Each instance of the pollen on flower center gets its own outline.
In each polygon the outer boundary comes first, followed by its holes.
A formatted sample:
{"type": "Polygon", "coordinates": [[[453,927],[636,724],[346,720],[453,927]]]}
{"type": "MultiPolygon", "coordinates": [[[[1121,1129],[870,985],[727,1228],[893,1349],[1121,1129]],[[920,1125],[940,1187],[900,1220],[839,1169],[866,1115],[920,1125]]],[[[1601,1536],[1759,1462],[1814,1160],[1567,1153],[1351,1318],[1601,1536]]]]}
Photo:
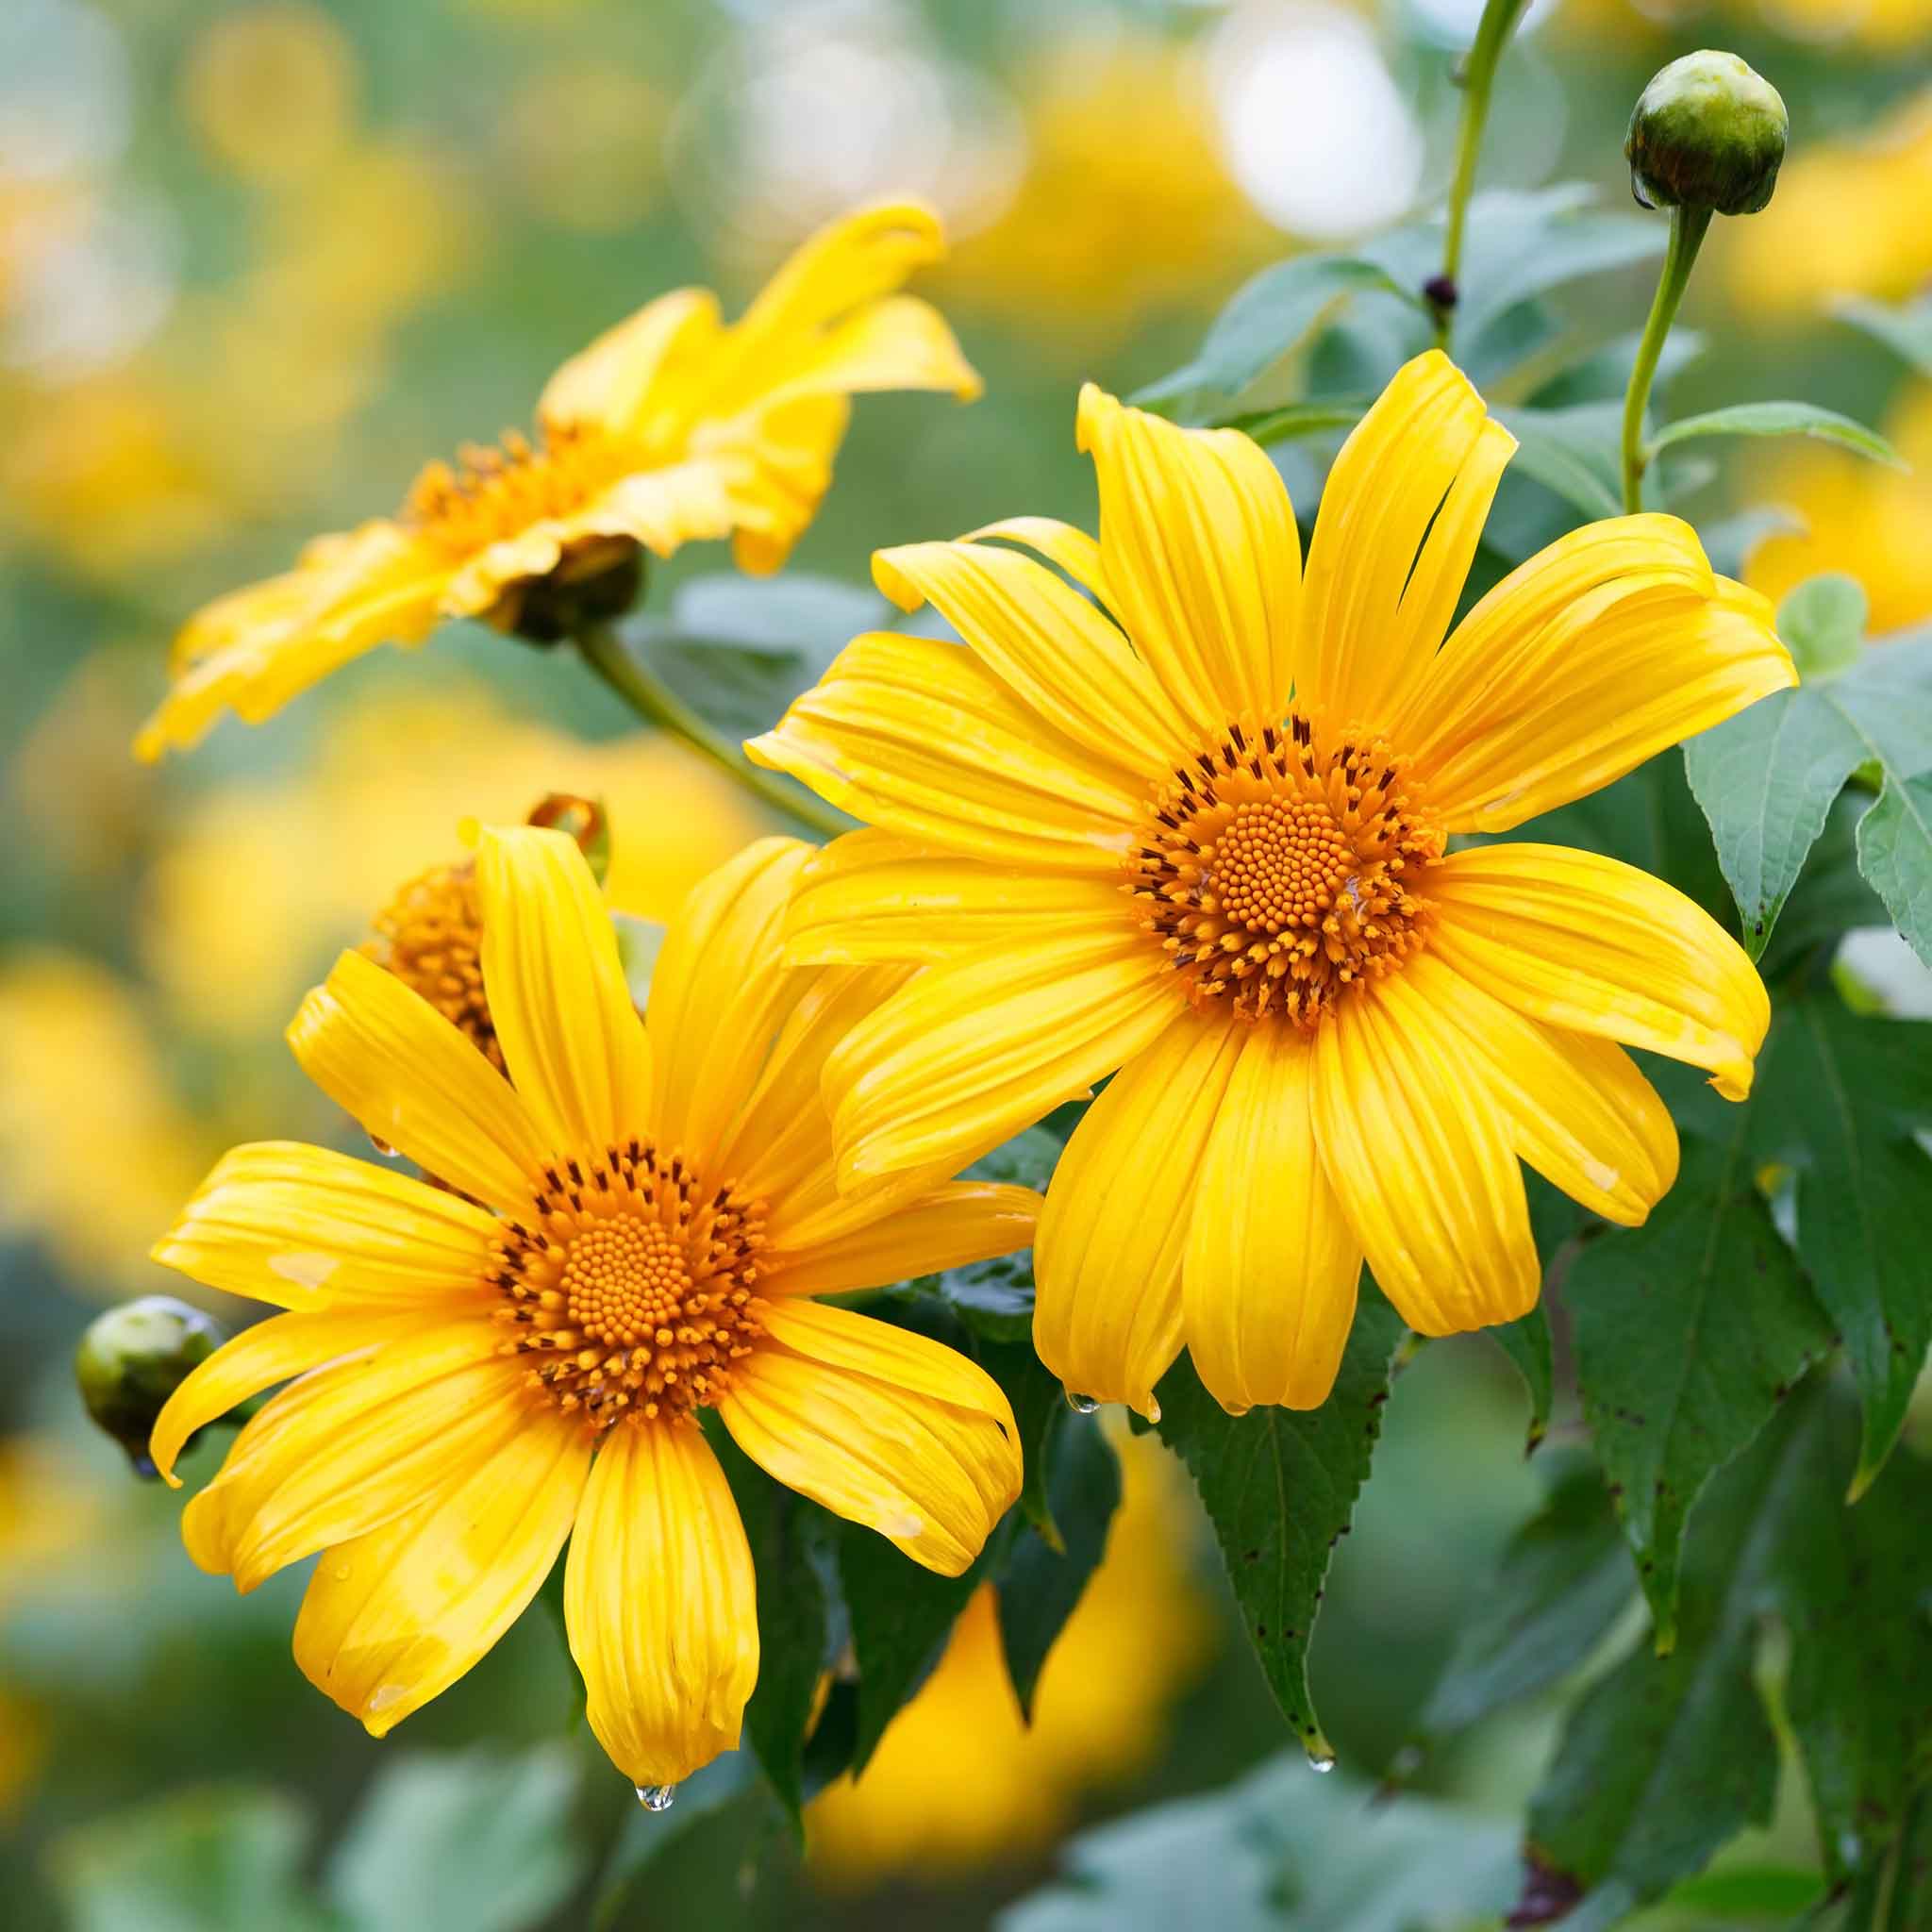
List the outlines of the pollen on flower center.
{"type": "Polygon", "coordinates": [[[535,442],[514,430],[503,436],[499,446],[467,445],[459,452],[458,468],[440,460],[426,465],[411,486],[399,519],[456,560],[464,559],[548,518],[568,515],[623,476],[647,465],[649,456],[637,445],[588,425],[566,425],[545,429],[535,442]]]}
{"type": "Polygon", "coordinates": [[[467,1035],[501,1073],[505,1066],[491,1013],[481,971],[481,902],[473,860],[435,866],[405,884],[374,922],[378,938],[359,950],[399,978],[467,1035]]]}
{"type": "Polygon", "coordinates": [[[1400,967],[1425,941],[1427,907],[1413,890],[1420,873],[1441,858],[1442,836],[1404,788],[1395,758],[1378,739],[1347,732],[1321,749],[1308,719],[1291,713],[1285,727],[1232,723],[1224,740],[1174,772],[1128,863],[1129,886],[1145,926],[1161,943],[1196,1006],[1219,1005],[1244,1020],[1281,1017],[1310,1027],[1351,988],[1400,967]]]}
{"type": "Polygon", "coordinates": [[[647,1141],[634,1140],[595,1158],[562,1160],[541,1175],[530,1224],[512,1224],[497,1246],[491,1280],[506,1300],[496,1316],[513,1331],[505,1351],[531,1356],[530,1384],[600,1430],[622,1421],[681,1417],[716,1400],[761,1332],[761,1303],[753,1291],[762,1236],[762,1204],[742,1199],[730,1185],[707,1189],[677,1154],[665,1158],[647,1141]]]}

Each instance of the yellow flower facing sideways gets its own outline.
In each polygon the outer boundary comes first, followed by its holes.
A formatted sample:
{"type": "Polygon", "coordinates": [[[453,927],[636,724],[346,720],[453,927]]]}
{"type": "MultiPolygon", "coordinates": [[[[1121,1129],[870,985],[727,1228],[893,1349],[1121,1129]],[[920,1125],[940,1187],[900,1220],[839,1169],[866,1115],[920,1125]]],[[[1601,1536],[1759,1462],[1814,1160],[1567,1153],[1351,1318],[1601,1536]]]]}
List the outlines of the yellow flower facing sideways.
{"type": "Polygon", "coordinates": [[[803,971],[782,965],[782,911],[810,848],[779,838],[756,843],[696,887],[665,938],[642,1024],[632,1006],[601,896],[577,844],[562,832],[521,826],[480,834],[481,974],[506,1078],[449,1020],[369,958],[345,953],[290,1028],[297,1059],[330,1097],[442,1186],[309,1146],[263,1142],[226,1155],[156,1248],[157,1257],[203,1282],[287,1310],[233,1340],[185,1380],[156,1423],[151,1454],[167,1478],[190,1435],[263,1387],[289,1382],[248,1424],[182,1521],[191,1556],[248,1591],[280,1567],[321,1552],[294,1630],[295,1657],[310,1679],[378,1737],[458,1679],[525,1609],[568,1539],[565,1615],[596,1737],[640,1788],[672,1785],[735,1742],[759,1660],[752,1559],[723,1471],[696,1424],[708,1406],[749,1456],[774,1476],[946,1574],[964,1571],[1020,1487],[1021,1464],[1009,1406],[983,1371],[938,1343],[813,1299],[1026,1246],[1039,1201],[1024,1188],[945,1180],[934,1166],[841,1194],[816,1095],[827,1050],[904,975],[900,969],[803,971]]]}
{"type": "Polygon", "coordinates": [[[383,642],[418,643],[444,618],[481,617],[511,626],[532,584],[592,576],[645,549],[667,556],[688,541],[732,536],[739,565],[762,574],[779,566],[825,493],[855,391],[937,389],[970,400],[981,388],[942,318],[924,301],[897,292],[909,275],[944,253],[939,219],[918,205],[876,207],[831,225],[802,246],[735,325],[724,325],[712,293],[688,289],[659,297],[562,366],[542,392],[535,441],[511,434],[499,448],[465,450],[459,470],[437,461],[419,475],[400,514],[311,542],[292,572],[228,594],[201,611],[175,641],[170,693],[135,741],[140,757],[194,744],[225,708],[256,724],[342,664],[383,642]]]}
{"type": "Polygon", "coordinates": [[[1535,1303],[1541,1276],[1518,1158],[1612,1221],[1638,1224],[1676,1174],[1674,1124],[1619,1041],[1706,1066],[1730,1098],[1747,1091],[1769,1003],[1745,954],[1683,894],[1629,866],[1588,852],[1528,843],[1448,851],[1450,834],[1499,832],[1613,781],[1657,751],[1796,679],[1763,597],[1714,574],[1689,525],[1656,514],[1584,527],[1525,562],[1449,629],[1512,440],[1443,355],[1407,364],[1346,441],[1331,472],[1305,564],[1286,488],[1263,452],[1236,431],[1189,432],[1086,390],[1077,430],[1099,473],[1100,539],[1034,517],[877,556],[878,582],[908,608],[927,600],[966,641],[864,635],[751,751],[870,822],[807,865],[788,930],[798,961],[921,961],[921,973],[828,1055],[824,1085],[848,1184],[939,1161],[1000,1138],[1114,1075],[1071,1138],[1050,1188],[1036,1243],[1036,1347],[1070,1390],[1155,1414],[1154,1385],[1182,1346],[1224,1407],[1319,1405],[1332,1385],[1364,1261],[1413,1328],[1436,1335],[1512,1320],[1535,1303]]]}

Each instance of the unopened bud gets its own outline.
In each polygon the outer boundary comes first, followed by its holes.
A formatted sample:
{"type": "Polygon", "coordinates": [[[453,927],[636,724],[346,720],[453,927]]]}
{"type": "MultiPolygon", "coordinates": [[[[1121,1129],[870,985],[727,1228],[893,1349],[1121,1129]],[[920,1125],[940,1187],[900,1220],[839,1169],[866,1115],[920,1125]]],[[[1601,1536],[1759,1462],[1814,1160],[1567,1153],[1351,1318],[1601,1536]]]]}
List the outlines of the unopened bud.
{"type": "Polygon", "coordinates": [[[75,1354],[75,1373],[83,1402],[93,1422],[124,1448],[138,1475],[152,1477],[156,1471],[148,1454],[149,1437],[162,1407],[188,1374],[228,1339],[221,1326],[202,1311],[175,1298],[155,1294],[119,1307],[100,1315],[86,1331],[75,1354]]]}
{"type": "Polygon", "coordinates": [[[1681,58],[1661,69],[1642,91],[1632,115],[1625,145],[1635,198],[1645,207],[1705,209],[1731,215],[1759,212],[1771,200],[1787,145],[1790,120],[1779,93],[1737,55],[1706,49],[1681,58]]]}

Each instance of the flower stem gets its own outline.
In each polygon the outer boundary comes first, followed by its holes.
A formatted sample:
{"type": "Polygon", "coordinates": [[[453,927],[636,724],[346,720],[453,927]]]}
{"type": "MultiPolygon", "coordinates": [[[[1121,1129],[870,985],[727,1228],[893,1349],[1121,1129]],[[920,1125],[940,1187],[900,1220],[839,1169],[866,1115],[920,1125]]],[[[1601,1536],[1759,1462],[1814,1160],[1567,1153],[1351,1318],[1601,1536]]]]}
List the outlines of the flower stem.
{"type": "Polygon", "coordinates": [[[1712,214],[1709,208],[1674,208],[1669,242],[1657,291],[1626,390],[1623,423],[1622,458],[1624,505],[1627,514],[1641,511],[1643,475],[1650,456],[1643,443],[1643,425],[1650,391],[1658,361],[1712,214]]]}
{"type": "Polygon", "coordinates": [[[583,660],[643,720],[680,738],[767,804],[829,838],[852,829],[849,822],[802,788],[748,761],[739,745],[717,730],[628,651],[608,625],[584,623],[573,633],[583,660]]]}
{"type": "Polygon", "coordinates": [[[1526,0],[1488,0],[1461,73],[1464,99],[1456,167],[1449,197],[1441,271],[1425,291],[1434,315],[1436,346],[1446,349],[1457,301],[1468,203],[1471,197],[1497,64],[1526,0]]]}

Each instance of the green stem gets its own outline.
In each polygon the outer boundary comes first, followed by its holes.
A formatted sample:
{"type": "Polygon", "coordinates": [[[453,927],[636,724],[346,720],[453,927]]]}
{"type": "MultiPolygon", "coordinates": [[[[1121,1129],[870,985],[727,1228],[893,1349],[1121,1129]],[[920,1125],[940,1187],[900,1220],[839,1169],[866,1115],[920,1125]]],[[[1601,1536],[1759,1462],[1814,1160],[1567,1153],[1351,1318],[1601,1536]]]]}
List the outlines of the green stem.
{"type": "Polygon", "coordinates": [[[748,760],[738,744],[718,731],[634,657],[606,625],[584,623],[573,635],[583,658],[641,719],[680,738],[766,803],[829,838],[851,829],[850,822],[804,790],[748,760]]]}
{"type": "Polygon", "coordinates": [[[1658,361],[1712,215],[1709,208],[1674,208],[1669,244],[1655,297],[1626,391],[1623,425],[1622,451],[1624,502],[1626,512],[1634,514],[1641,510],[1643,475],[1650,456],[1643,443],[1643,426],[1650,391],[1658,361]]]}
{"type": "Polygon", "coordinates": [[[1526,0],[1488,0],[1463,69],[1464,100],[1456,166],[1449,198],[1441,272],[1427,292],[1435,317],[1436,346],[1446,349],[1457,295],[1468,205],[1471,196],[1497,65],[1526,0]]]}

